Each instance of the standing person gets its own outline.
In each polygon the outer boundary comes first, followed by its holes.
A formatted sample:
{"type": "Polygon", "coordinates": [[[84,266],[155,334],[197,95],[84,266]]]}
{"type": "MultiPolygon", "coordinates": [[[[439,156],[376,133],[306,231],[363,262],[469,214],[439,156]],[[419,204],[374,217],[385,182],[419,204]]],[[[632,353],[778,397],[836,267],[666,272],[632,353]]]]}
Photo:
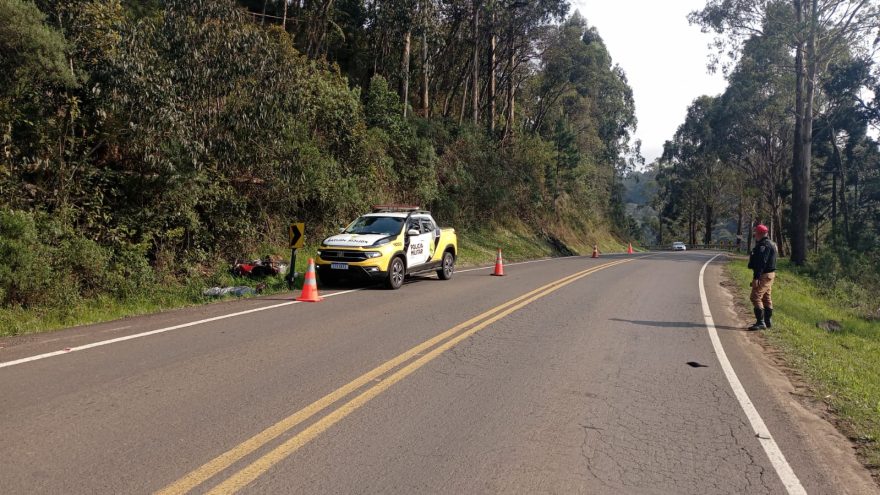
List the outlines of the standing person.
{"type": "Polygon", "coordinates": [[[748,267],[753,270],[753,279],[751,285],[752,289],[750,299],[753,304],[756,323],[749,327],[749,330],[760,330],[772,327],[773,306],[771,297],[772,287],[775,277],[777,254],[777,246],[769,239],[768,234],[769,229],[763,224],[759,224],[754,228],[756,243],[751,252],[748,267]]]}

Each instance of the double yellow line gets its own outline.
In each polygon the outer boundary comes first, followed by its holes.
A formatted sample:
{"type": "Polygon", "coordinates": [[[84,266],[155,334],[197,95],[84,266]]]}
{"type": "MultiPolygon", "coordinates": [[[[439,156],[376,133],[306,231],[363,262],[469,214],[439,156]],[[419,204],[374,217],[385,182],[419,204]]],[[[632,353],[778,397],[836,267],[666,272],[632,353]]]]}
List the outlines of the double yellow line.
{"type": "Polygon", "coordinates": [[[266,429],[205,464],[156,493],[160,495],[176,495],[188,492],[323,410],[371,383],[375,383],[352,399],[333,410],[311,425],[221,482],[208,493],[214,495],[235,493],[331,427],[395,384],[407,377],[463,340],[502,318],[547,295],[569,284],[598,271],[633,260],[626,259],[593,267],[555,281],[495,307],[424,342],[395,357],[266,429]],[[381,378],[408,362],[410,362],[388,376],[381,378]]]}

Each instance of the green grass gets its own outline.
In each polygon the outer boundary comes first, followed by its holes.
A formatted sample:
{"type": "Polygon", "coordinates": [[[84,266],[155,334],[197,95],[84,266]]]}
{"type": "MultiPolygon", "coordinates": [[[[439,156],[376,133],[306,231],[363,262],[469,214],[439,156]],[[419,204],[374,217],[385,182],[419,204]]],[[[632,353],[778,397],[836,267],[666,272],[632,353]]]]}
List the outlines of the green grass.
{"type": "MultiPolygon", "coordinates": [[[[874,470],[880,469],[880,322],[862,319],[852,308],[851,301],[822,297],[814,281],[793,273],[787,261],[781,261],[773,289],[774,311],[774,329],[764,332],[768,341],[782,351],[789,365],[801,373],[818,398],[828,404],[840,420],[839,425],[844,432],[857,443],[859,451],[868,467],[874,470]],[[842,326],[842,331],[833,334],[817,327],[817,323],[836,319],[842,326]]],[[[729,264],[729,271],[741,287],[747,287],[752,275],[743,262],[736,261],[729,264]]],[[[748,292],[743,288],[743,297],[748,306],[748,292]]]]}
{"type": "Polygon", "coordinates": [[[523,229],[505,229],[501,228],[458,232],[459,255],[456,263],[463,266],[492,264],[495,259],[497,249],[501,247],[504,260],[513,262],[550,256],[554,253],[549,245],[539,239],[536,235],[523,229]]]}
{"type": "MultiPolygon", "coordinates": [[[[185,282],[170,280],[145,289],[143,293],[124,299],[102,296],[96,298],[68,301],[54,306],[33,308],[0,308],[0,337],[29,334],[108,321],[121,318],[154,313],[166,310],[210,303],[236,297],[228,296],[220,298],[201,295],[204,289],[215,286],[248,286],[253,287],[262,282],[267,283],[263,295],[280,293],[288,290],[283,275],[258,279],[235,277],[228,273],[228,266],[224,266],[210,276],[195,276],[185,282]]],[[[296,271],[303,274],[307,268],[308,258],[315,255],[316,248],[308,246],[297,253],[296,271]]],[[[302,279],[302,274],[296,279],[296,287],[301,287],[302,279]]],[[[280,253],[278,249],[268,249],[264,252],[280,253]]],[[[284,261],[289,262],[288,250],[284,261]]]]}
{"type": "MultiPolygon", "coordinates": [[[[69,301],[50,307],[28,308],[0,308],[0,337],[50,331],[74,326],[91,324],[178,308],[204,304],[235,297],[217,298],[202,296],[202,290],[214,286],[255,286],[260,282],[267,282],[267,287],[263,294],[281,293],[288,290],[282,276],[258,280],[233,277],[227,273],[228,265],[220,264],[212,275],[195,275],[187,281],[170,280],[147,289],[141,294],[122,300],[107,296],[69,301]]],[[[510,226],[499,226],[479,230],[461,229],[457,231],[459,238],[459,253],[457,262],[458,266],[488,265],[494,262],[497,249],[502,248],[505,261],[513,262],[555,255],[554,250],[547,242],[522,222],[511,222],[510,226]]],[[[603,252],[622,251],[626,248],[611,236],[600,231],[592,237],[562,229],[557,235],[572,249],[581,254],[590,254],[592,243],[598,243],[603,252]]],[[[316,246],[312,245],[298,251],[296,271],[301,274],[306,271],[308,258],[315,256],[316,246]]],[[[289,261],[289,252],[272,246],[262,246],[260,253],[254,253],[253,259],[269,253],[281,255],[289,261]]],[[[301,287],[302,275],[295,286],[301,287]]]]}
{"type": "MultiPolygon", "coordinates": [[[[547,241],[526,225],[520,222],[513,221],[505,226],[495,226],[491,228],[458,230],[459,248],[458,264],[464,266],[490,264],[494,262],[497,250],[501,247],[504,260],[513,262],[559,255],[547,241]]],[[[603,229],[591,229],[589,234],[571,229],[557,224],[552,230],[553,234],[571,250],[578,254],[585,255],[591,254],[593,245],[597,245],[602,253],[624,252],[627,246],[609,234],[603,229]]]]}

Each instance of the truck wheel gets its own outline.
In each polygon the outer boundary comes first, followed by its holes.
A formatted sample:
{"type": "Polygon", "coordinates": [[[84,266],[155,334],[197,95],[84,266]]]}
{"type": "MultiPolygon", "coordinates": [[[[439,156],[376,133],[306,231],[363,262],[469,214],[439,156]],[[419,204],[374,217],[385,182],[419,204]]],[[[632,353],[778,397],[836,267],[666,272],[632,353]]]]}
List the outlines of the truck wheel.
{"type": "Polygon", "coordinates": [[[443,255],[441,268],[437,270],[438,277],[442,280],[448,280],[452,278],[454,274],[455,268],[455,258],[451,252],[447,251],[443,255]]]}
{"type": "Polygon", "coordinates": [[[401,257],[394,257],[390,263],[387,278],[385,284],[387,288],[394,290],[399,289],[403,284],[405,276],[405,265],[401,257]]]}

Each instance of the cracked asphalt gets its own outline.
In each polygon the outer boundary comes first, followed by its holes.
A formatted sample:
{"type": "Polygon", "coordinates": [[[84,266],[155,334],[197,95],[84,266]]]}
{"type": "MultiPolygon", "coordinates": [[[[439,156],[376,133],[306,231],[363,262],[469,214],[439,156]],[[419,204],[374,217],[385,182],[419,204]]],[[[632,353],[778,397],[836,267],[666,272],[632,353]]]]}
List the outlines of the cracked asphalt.
{"type": "MultiPolygon", "coordinates": [[[[589,274],[489,324],[419,368],[271,466],[243,488],[241,493],[468,493],[774,494],[786,492],[740,407],[718,363],[703,322],[698,285],[699,270],[710,254],[689,252],[655,254],[589,274]]],[[[367,289],[313,303],[286,306],[0,369],[0,493],[154,493],[373,368],[468,319],[534,289],[581,270],[626,257],[608,256],[599,259],[565,258],[505,267],[506,277],[491,277],[488,270],[460,273],[450,282],[420,276],[397,291],[367,289]]],[[[720,285],[720,259],[707,269],[706,285],[721,340],[742,383],[808,493],[876,493],[829,463],[821,447],[760,367],[720,285]]],[[[0,341],[0,362],[276,303],[290,296],[247,299],[36,336],[0,341]]],[[[245,466],[338,408],[337,402],[194,487],[191,493],[205,493],[245,466]]]]}

